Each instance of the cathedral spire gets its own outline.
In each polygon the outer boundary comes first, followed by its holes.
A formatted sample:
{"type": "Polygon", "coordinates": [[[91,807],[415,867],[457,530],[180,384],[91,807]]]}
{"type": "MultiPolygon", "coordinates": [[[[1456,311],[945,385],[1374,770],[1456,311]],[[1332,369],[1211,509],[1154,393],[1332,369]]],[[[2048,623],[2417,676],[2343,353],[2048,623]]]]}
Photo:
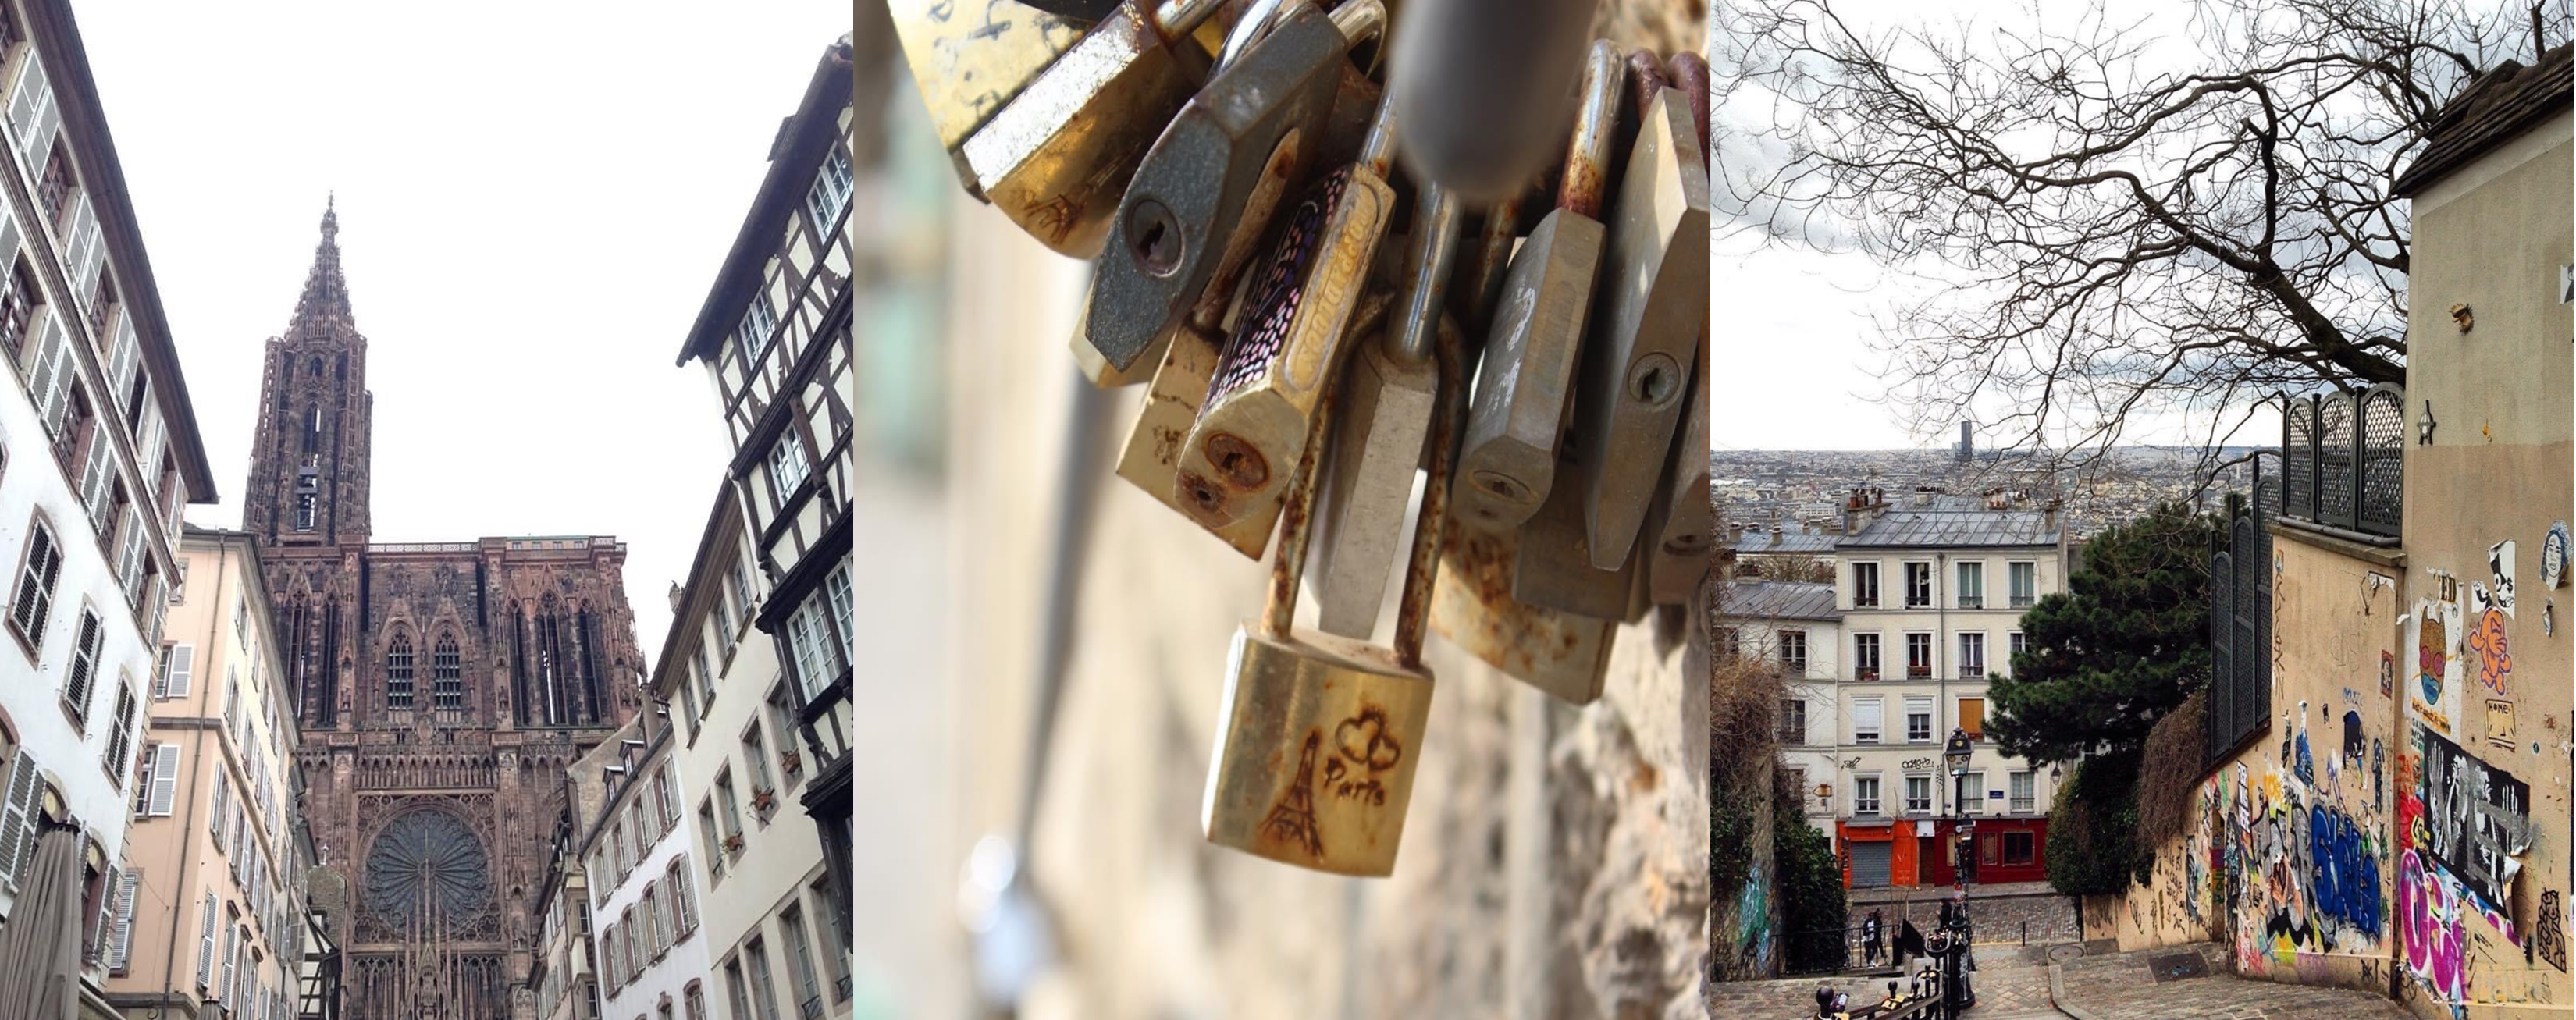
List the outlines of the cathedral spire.
{"type": "Polygon", "coordinates": [[[336,194],[326,197],[326,211],[321,223],[321,236],[290,326],[290,332],[301,332],[308,326],[322,326],[333,324],[352,326],[354,322],[345,286],[337,243],[336,194]]]}

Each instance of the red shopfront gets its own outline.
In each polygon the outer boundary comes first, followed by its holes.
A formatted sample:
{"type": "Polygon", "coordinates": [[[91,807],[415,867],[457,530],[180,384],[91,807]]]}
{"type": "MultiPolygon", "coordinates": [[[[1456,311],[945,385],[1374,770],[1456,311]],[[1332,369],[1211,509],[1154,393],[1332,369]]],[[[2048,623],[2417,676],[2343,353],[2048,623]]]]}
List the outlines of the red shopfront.
{"type": "MultiPolygon", "coordinates": [[[[1838,843],[1846,888],[1945,886],[1955,883],[1953,827],[1949,821],[1905,820],[1871,823],[1838,822],[1838,843]]],[[[1973,829],[1979,861],[1974,884],[1981,885],[2045,880],[2045,818],[1978,818],[1973,829]]]]}

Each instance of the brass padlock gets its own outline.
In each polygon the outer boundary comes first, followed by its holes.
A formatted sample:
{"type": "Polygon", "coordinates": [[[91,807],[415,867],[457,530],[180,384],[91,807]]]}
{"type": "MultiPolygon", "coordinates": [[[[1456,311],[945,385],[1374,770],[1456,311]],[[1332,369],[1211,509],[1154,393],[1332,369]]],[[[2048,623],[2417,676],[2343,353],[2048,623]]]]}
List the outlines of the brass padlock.
{"type": "Polygon", "coordinates": [[[1709,414],[1710,350],[1704,336],[1695,353],[1691,393],[1646,533],[1654,544],[1643,553],[1645,582],[1649,598],[1656,604],[1677,604],[1689,602],[1711,568],[1713,517],[1710,490],[1709,414]]]}
{"type": "Polygon", "coordinates": [[[1624,73],[1619,54],[1606,39],[1594,43],[1585,61],[1582,96],[1555,206],[1534,228],[1514,258],[1498,296],[1465,432],[1453,497],[1463,521],[1489,530],[1523,525],[1550,495],[1558,449],[1566,426],[1568,396],[1574,385],[1606,229],[1599,219],[1624,73]]]}
{"type": "MultiPolygon", "coordinates": [[[[1119,459],[1116,474],[1177,510],[1175,481],[1181,446],[1196,419],[1218,361],[1222,333],[1218,325],[1226,300],[1213,294],[1174,328],[1119,459]]],[[[1264,553],[1279,515],[1276,502],[1266,512],[1252,514],[1211,532],[1248,558],[1258,560],[1264,553]]],[[[1353,331],[1365,336],[1380,328],[1392,299],[1382,290],[1365,295],[1353,320],[1353,331]]]]}
{"type": "Polygon", "coordinates": [[[1689,360],[1708,317],[1708,178],[1687,98],[1678,89],[1655,87],[1640,109],[1641,120],[1608,223],[1600,300],[1575,394],[1571,439],[1586,467],[1581,511],[1594,567],[1614,570],[1629,562],[1663,468],[1688,389],[1689,360]]]}
{"type": "Polygon", "coordinates": [[[887,9],[930,123],[968,191],[981,199],[983,194],[961,151],[967,140],[1084,34],[1079,22],[1014,0],[990,0],[962,6],[953,0],[888,0],[887,9]]]}
{"type": "Polygon", "coordinates": [[[1276,225],[1266,260],[1255,264],[1218,369],[1181,454],[1175,502],[1207,528],[1222,529],[1250,516],[1274,513],[1289,477],[1286,469],[1300,460],[1318,400],[1338,371],[1351,317],[1364,289],[1395,198],[1386,178],[1395,152],[1392,97],[1382,99],[1357,163],[1330,174],[1276,225]]]}
{"type": "Polygon", "coordinates": [[[1372,634],[1401,539],[1414,481],[1435,416],[1440,374],[1434,351],[1438,330],[1451,329],[1441,310],[1458,237],[1459,201],[1447,190],[1433,185],[1418,193],[1398,314],[1377,337],[1364,332],[1347,362],[1336,401],[1338,412],[1313,525],[1319,553],[1312,557],[1309,578],[1318,606],[1317,627],[1331,633],[1364,640],[1372,634]]]}
{"type": "Polygon", "coordinates": [[[1147,153],[1122,197],[1092,279],[1082,343],[1090,349],[1085,355],[1126,374],[1159,355],[1152,347],[1216,280],[1231,276],[1257,243],[1290,182],[1306,180],[1325,144],[1325,129],[1352,46],[1381,32],[1386,14],[1380,0],[1347,0],[1327,17],[1309,0],[1258,0],[1229,33],[1226,47],[1207,84],[1180,109],[1147,153]]]}
{"type": "Polygon", "coordinates": [[[1189,34],[1220,7],[1224,0],[1129,0],[1085,34],[963,142],[961,150],[981,194],[1022,229],[1058,253],[1087,259],[1101,251],[1117,201],[1145,150],[1204,78],[1208,55],[1189,34]]]}
{"type": "Polygon", "coordinates": [[[1512,594],[1521,533],[1465,527],[1453,516],[1451,529],[1443,536],[1441,567],[1431,607],[1431,626],[1451,643],[1518,680],[1573,704],[1589,703],[1600,696],[1619,622],[1569,613],[1516,600],[1512,594]]]}
{"type": "MultiPolygon", "coordinates": [[[[1428,486],[1418,518],[1391,648],[1291,626],[1316,487],[1317,462],[1332,404],[1329,395],[1318,403],[1289,494],[1264,615],[1241,626],[1231,646],[1220,726],[1202,804],[1202,828],[1210,841],[1302,867],[1349,875],[1385,876],[1393,869],[1426,728],[1434,677],[1419,657],[1445,512],[1444,486],[1428,486]]],[[[1439,353],[1445,397],[1431,443],[1430,468],[1435,479],[1447,473],[1457,421],[1463,416],[1453,332],[1439,353]]]]}

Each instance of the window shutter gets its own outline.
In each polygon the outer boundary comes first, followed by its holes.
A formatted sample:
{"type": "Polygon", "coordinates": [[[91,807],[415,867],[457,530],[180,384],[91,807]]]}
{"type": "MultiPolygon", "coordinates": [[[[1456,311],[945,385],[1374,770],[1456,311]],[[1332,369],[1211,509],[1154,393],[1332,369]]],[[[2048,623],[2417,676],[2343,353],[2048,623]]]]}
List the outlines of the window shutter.
{"type": "Polygon", "coordinates": [[[81,475],[81,495],[85,512],[93,524],[94,530],[104,531],[106,526],[105,513],[112,474],[109,449],[112,445],[101,418],[101,427],[94,428],[81,475]]]}
{"type": "Polygon", "coordinates": [[[135,907],[135,895],[140,879],[140,871],[128,871],[122,875],[115,891],[115,908],[106,963],[112,972],[121,973],[127,969],[132,940],[132,924],[135,907]]]}
{"type": "Polygon", "coordinates": [[[41,158],[48,150],[56,115],[50,81],[38,56],[31,48],[9,106],[9,121],[17,136],[21,153],[30,167],[42,168],[41,158]]]}
{"type": "Polygon", "coordinates": [[[179,745],[166,743],[155,746],[151,772],[149,813],[154,816],[169,816],[173,813],[178,775],[179,745]]]}
{"type": "Polygon", "coordinates": [[[75,196],[67,233],[66,269],[72,283],[76,300],[85,311],[95,297],[95,283],[102,263],[101,236],[93,204],[89,201],[89,192],[85,189],[75,196]]]}
{"type": "Polygon", "coordinates": [[[226,821],[228,817],[229,789],[228,773],[219,766],[213,798],[212,825],[212,836],[219,849],[225,846],[226,821]]]}
{"type": "Polygon", "coordinates": [[[18,889],[17,878],[21,864],[33,840],[33,809],[42,786],[33,757],[21,748],[11,762],[5,791],[6,801],[0,803],[0,884],[14,893],[18,889]]]}
{"type": "MultiPolygon", "coordinates": [[[[114,346],[109,368],[109,377],[117,404],[121,410],[130,415],[136,410],[128,404],[132,395],[132,384],[139,365],[139,342],[130,315],[118,317],[114,346]]],[[[137,445],[138,452],[147,452],[152,448],[146,443],[137,445]]]]}
{"type": "Polygon", "coordinates": [[[222,953],[222,966],[215,992],[217,1000],[229,1007],[234,981],[237,932],[228,926],[224,933],[224,947],[222,953]]]}
{"type": "Polygon", "coordinates": [[[197,957],[197,970],[196,983],[200,992],[209,989],[213,975],[216,914],[216,899],[214,893],[208,891],[204,896],[201,917],[199,951],[197,957]]]}
{"type": "Polygon", "coordinates": [[[162,685],[162,696],[169,698],[183,698],[189,695],[193,669],[193,646],[189,644],[175,644],[170,646],[164,661],[164,681],[162,685]]]}
{"type": "Polygon", "coordinates": [[[29,390],[45,423],[48,433],[59,433],[63,408],[63,378],[67,355],[59,318],[49,310],[42,323],[36,348],[36,358],[30,363],[29,390]]]}

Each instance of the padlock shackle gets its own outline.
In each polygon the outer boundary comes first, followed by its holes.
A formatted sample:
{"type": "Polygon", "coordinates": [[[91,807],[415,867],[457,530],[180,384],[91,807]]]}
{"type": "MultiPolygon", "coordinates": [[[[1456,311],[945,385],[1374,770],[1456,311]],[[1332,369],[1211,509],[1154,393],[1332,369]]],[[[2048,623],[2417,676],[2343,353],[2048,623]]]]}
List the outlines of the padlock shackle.
{"type": "Polygon", "coordinates": [[[1312,0],[1252,0],[1228,30],[1218,54],[1210,69],[1211,78],[1240,60],[1255,44],[1264,39],[1291,16],[1307,5],[1312,0]]]}
{"type": "Polygon", "coordinates": [[[1411,228],[1404,293],[1394,328],[1383,335],[1387,355],[1404,365],[1421,365],[1434,356],[1433,348],[1457,246],[1461,204],[1455,192],[1434,183],[1417,193],[1415,221],[1411,228]]]}
{"type": "Polygon", "coordinates": [[[1673,57],[1670,63],[1671,86],[1685,91],[1688,98],[1703,157],[1704,170],[1712,168],[1712,147],[1710,116],[1711,88],[1711,69],[1704,56],[1694,51],[1684,50],[1673,57]]]}
{"type": "Polygon", "coordinates": [[[1575,125],[1566,154],[1557,200],[1557,207],[1597,221],[1600,217],[1607,185],[1606,178],[1618,119],[1618,103],[1626,69],[1615,46],[1607,39],[1596,40],[1587,52],[1575,125]]]}
{"type": "Polygon", "coordinates": [[[1388,88],[1382,94],[1380,102],[1373,113],[1357,162],[1359,166],[1381,180],[1389,179],[1397,145],[1395,92],[1388,88]]]}
{"type": "Polygon", "coordinates": [[[1649,111],[1653,102],[1672,82],[1667,76],[1663,63],[1651,50],[1640,48],[1631,52],[1627,58],[1628,84],[1631,106],[1641,117],[1649,111]]]}
{"type": "Polygon", "coordinates": [[[1176,39],[1194,31],[1223,6],[1225,0],[1163,0],[1152,9],[1152,24],[1167,40],[1176,39]]]}
{"type": "Polygon", "coordinates": [[[1397,612],[1393,648],[1398,664],[1410,670],[1419,667],[1448,509],[1449,476],[1453,472],[1467,408],[1464,380],[1464,347],[1456,321],[1442,314],[1436,333],[1436,355],[1439,365],[1439,401],[1428,446],[1427,475],[1397,612]]]}
{"type": "MultiPolygon", "coordinates": [[[[1329,432],[1339,385],[1327,385],[1317,394],[1304,447],[1283,496],[1278,539],[1271,564],[1270,584],[1261,623],[1264,635],[1283,640],[1290,635],[1311,534],[1311,524],[1320,473],[1318,466],[1329,432]]],[[[1351,334],[1368,335],[1382,326],[1390,303],[1383,291],[1365,293],[1346,328],[1351,334]]]]}
{"type": "Polygon", "coordinates": [[[1344,0],[1329,13],[1333,23],[1343,36],[1348,47],[1355,47],[1365,40],[1380,38],[1384,32],[1388,18],[1386,8],[1381,0],[1344,0]]]}

